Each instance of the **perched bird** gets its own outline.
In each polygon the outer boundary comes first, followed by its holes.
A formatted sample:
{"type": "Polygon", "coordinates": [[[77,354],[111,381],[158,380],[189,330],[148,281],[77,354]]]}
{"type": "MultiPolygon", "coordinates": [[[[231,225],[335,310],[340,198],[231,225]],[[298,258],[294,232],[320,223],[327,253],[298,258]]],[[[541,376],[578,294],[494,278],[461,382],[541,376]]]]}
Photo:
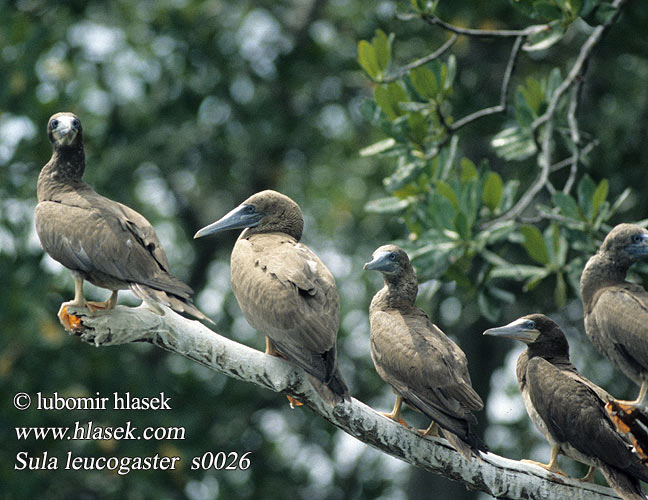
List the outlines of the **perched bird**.
{"type": "Polygon", "coordinates": [[[533,314],[520,318],[505,326],[489,329],[483,334],[518,340],[527,344],[527,348],[518,358],[516,372],[518,382],[526,409],[531,419],[551,446],[551,458],[549,464],[534,463],[550,471],[561,473],[556,457],[561,454],[591,466],[584,480],[593,480],[594,468],[599,468],[608,482],[623,499],[629,500],[644,499],[639,481],[648,481],[648,468],[632,450],[632,445],[617,431],[606,413],[605,406],[613,397],[581,375],[570,361],[568,343],[561,329],[553,320],[541,314],[533,314]]]}
{"type": "Polygon", "coordinates": [[[580,284],[584,313],[586,334],[595,347],[628,377],[640,386],[639,394],[636,400],[625,404],[630,408],[637,407],[644,410],[648,408],[648,295],[643,286],[625,281],[626,274],[630,266],[642,258],[648,256],[648,231],[640,226],[629,224],[619,224],[606,237],[597,253],[589,259],[581,276],[580,284]]]}
{"type": "Polygon", "coordinates": [[[199,230],[194,239],[225,230],[245,228],[238,237],[231,255],[231,286],[242,311],[249,324],[266,336],[266,354],[278,354],[299,366],[305,371],[322,397],[333,404],[349,397],[348,389],[337,367],[336,339],[339,325],[339,301],[334,277],[320,259],[306,246],[300,243],[304,222],[300,207],[289,197],[272,190],[266,190],[255,194],[217,221],[199,230]]]}
{"type": "Polygon", "coordinates": [[[406,252],[395,245],[386,245],[378,248],[373,254],[372,260],[364,265],[364,269],[382,272],[385,285],[373,298],[370,305],[370,324],[371,356],[377,371],[381,378],[392,387],[396,395],[396,401],[392,412],[384,415],[400,423],[401,406],[403,402],[433,420],[423,435],[436,434],[437,424],[442,428],[444,435],[457,450],[467,458],[481,450],[486,451],[486,445],[471,431],[471,424],[478,422],[471,411],[483,409],[483,401],[472,388],[465,353],[432,322],[424,311],[414,305],[418,290],[417,278],[406,252]]]}
{"type": "Polygon", "coordinates": [[[152,226],[142,215],[122,204],[101,196],[82,180],[85,167],[85,159],[81,121],[74,114],[65,112],[53,115],[48,121],[48,134],[53,150],[51,158],[39,174],[37,188],[38,205],[35,210],[35,226],[43,248],[50,256],[72,271],[75,285],[75,299],[62,304],[58,316],[69,331],[79,321],[67,313],[68,306],[87,307],[92,310],[113,308],[117,301],[118,290],[130,288],[135,295],[153,305],[162,304],[180,312],[185,312],[200,319],[212,322],[191,303],[191,287],[170,274],[167,258],[152,226]],[[83,294],[83,280],[112,291],[110,298],[104,302],[87,302],[83,294]]]}

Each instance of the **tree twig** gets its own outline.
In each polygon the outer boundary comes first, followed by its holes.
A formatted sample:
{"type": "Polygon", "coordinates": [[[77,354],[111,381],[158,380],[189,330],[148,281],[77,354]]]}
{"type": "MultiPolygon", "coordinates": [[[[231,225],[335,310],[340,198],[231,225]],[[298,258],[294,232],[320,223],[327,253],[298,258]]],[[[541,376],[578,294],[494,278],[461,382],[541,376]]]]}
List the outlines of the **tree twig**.
{"type": "Polygon", "coordinates": [[[570,132],[570,137],[574,148],[570,162],[570,171],[569,176],[563,188],[563,193],[569,194],[576,178],[581,151],[580,148],[580,133],[576,116],[582,84],[582,79],[579,79],[572,89],[572,93],[570,100],[568,114],[568,120],[570,132]]]}
{"type": "Polygon", "coordinates": [[[455,43],[458,38],[458,34],[453,34],[442,46],[432,53],[402,67],[395,73],[379,80],[379,83],[390,83],[401,78],[411,71],[411,70],[424,65],[431,61],[436,59],[445,53],[455,43]]]}
{"type": "Polygon", "coordinates": [[[617,11],[602,25],[596,27],[583,44],[575,61],[567,76],[555,91],[550,100],[546,111],[531,124],[535,133],[541,125],[546,124],[543,133],[542,144],[538,159],[540,170],[536,178],[514,206],[510,208],[507,212],[483,225],[485,227],[489,227],[499,222],[516,218],[526,209],[540,190],[547,186],[551,169],[551,150],[554,125],[554,116],[560,100],[563,95],[576,81],[580,81],[584,76],[584,71],[595,47],[599,44],[608,28],[616,21],[626,0],[616,0],[611,4],[617,11]]]}
{"type": "Polygon", "coordinates": [[[522,30],[485,30],[457,27],[446,22],[433,15],[427,14],[420,15],[424,21],[431,25],[437,25],[450,32],[462,35],[477,37],[492,37],[496,38],[525,37],[551,29],[549,24],[530,26],[522,30]]]}
{"type": "Polygon", "coordinates": [[[355,399],[333,406],[323,401],[309,383],[302,370],[284,360],[267,355],[219,335],[198,322],[187,319],[165,308],[163,316],[153,312],[143,305],[137,308],[118,306],[113,311],[99,311],[90,315],[85,309],[69,308],[68,312],[81,318],[81,327],[76,333],[83,341],[99,346],[119,345],[134,342],[145,341],[180,355],[225,375],[275,391],[289,393],[307,405],[317,414],[342,430],[363,442],[409,463],[460,482],[468,488],[485,492],[499,499],[543,499],[568,498],[576,500],[603,500],[618,499],[612,489],[555,475],[536,466],[511,460],[489,453],[468,462],[442,438],[424,438],[417,433],[387,418],[355,399]]]}
{"type": "Polygon", "coordinates": [[[449,126],[450,131],[454,132],[466,125],[476,120],[489,115],[506,111],[506,106],[511,78],[519,52],[524,36],[518,36],[513,45],[501,85],[500,100],[499,104],[495,106],[479,110],[464,117],[449,126]]]}

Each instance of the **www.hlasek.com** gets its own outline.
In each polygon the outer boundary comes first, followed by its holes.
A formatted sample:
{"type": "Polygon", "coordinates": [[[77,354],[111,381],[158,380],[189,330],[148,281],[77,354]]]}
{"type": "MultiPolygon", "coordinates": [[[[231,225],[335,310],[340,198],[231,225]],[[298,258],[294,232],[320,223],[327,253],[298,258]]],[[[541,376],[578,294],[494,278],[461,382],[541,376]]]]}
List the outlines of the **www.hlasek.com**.
{"type": "MultiPolygon", "coordinates": [[[[68,450],[63,457],[55,456],[46,451],[36,456],[31,455],[26,451],[17,452],[14,470],[109,470],[124,475],[137,470],[175,470],[181,456],[163,456],[157,455],[143,457],[98,457],[76,456],[68,450]]],[[[76,420],[73,425],[66,427],[14,427],[18,441],[51,439],[56,440],[185,440],[185,427],[147,427],[141,430],[130,421],[120,426],[97,425],[93,420],[83,422],[76,420]]],[[[171,410],[170,399],[162,393],[155,397],[136,397],[127,392],[123,394],[113,393],[111,397],[101,396],[98,392],[96,397],[61,397],[55,392],[50,396],[37,392],[33,406],[31,396],[26,393],[19,393],[14,396],[14,406],[20,410],[32,409],[49,411],[102,410],[171,410]]],[[[241,455],[237,452],[207,452],[191,459],[191,469],[244,470],[250,467],[251,463],[248,457],[251,452],[246,452],[241,455]]]]}

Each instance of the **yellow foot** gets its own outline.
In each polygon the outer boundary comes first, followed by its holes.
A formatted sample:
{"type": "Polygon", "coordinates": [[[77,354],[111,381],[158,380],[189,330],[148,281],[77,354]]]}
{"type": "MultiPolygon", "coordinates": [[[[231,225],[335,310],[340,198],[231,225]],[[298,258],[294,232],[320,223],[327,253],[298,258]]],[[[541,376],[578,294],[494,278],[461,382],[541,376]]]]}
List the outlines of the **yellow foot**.
{"type": "Polygon", "coordinates": [[[582,478],[581,477],[581,481],[590,483],[594,483],[594,479],[596,467],[591,465],[586,475],[582,478]]]}
{"type": "Polygon", "coordinates": [[[522,459],[521,462],[536,465],[550,472],[564,476],[568,477],[566,473],[563,472],[557,464],[552,465],[539,462],[527,459],[522,459]]]}
{"type": "Polygon", "coordinates": [[[417,431],[422,437],[431,436],[435,437],[439,437],[438,429],[438,425],[434,422],[433,421],[427,429],[418,429],[417,431]]]}
{"type": "Polygon", "coordinates": [[[86,306],[89,310],[93,312],[98,310],[102,310],[111,309],[110,304],[109,305],[107,301],[106,302],[86,301],[86,306]]]}
{"type": "Polygon", "coordinates": [[[408,428],[411,428],[403,419],[399,418],[395,418],[392,411],[392,413],[384,412],[378,412],[382,415],[389,419],[399,423],[404,426],[408,428]]]}
{"type": "Polygon", "coordinates": [[[64,327],[66,331],[73,332],[78,331],[83,329],[81,318],[70,314],[67,311],[67,304],[62,304],[60,310],[59,308],[58,316],[61,323],[64,327]]]}

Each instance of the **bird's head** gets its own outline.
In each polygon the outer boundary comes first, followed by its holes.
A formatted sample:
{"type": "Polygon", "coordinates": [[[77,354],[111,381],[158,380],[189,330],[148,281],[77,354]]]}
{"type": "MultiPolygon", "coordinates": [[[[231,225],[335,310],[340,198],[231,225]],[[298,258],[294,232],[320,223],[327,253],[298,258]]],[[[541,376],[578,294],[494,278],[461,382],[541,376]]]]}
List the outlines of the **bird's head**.
{"type": "Polygon", "coordinates": [[[624,223],[616,226],[608,234],[602,243],[600,252],[615,256],[615,258],[625,263],[630,263],[648,255],[648,230],[638,225],[624,223]]]}
{"type": "Polygon", "coordinates": [[[80,120],[75,114],[68,112],[60,112],[51,116],[48,122],[48,136],[51,143],[55,150],[62,148],[80,144],[82,140],[82,128],[80,120]]]}
{"type": "Polygon", "coordinates": [[[253,228],[253,233],[263,233],[278,232],[290,235],[297,240],[301,238],[303,227],[303,216],[300,208],[292,199],[280,193],[270,190],[265,190],[251,196],[237,207],[215,222],[201,229],[193,237],[198,238],[222,231],[232,229],[253,228]]]}
{"type": "Polygon", "coordinates": [[[382,246],[375,250],[372,255],[372,260],[364,264],[363,269],[379,271],[385,275],[393,274],[397,274],[404,269],[411,267],[410,261],[406,252],[398,246],[390,244],[382,246]]]}
{"type": "Polygon", "coordinates": [[[558,324],[548,317],[542,314],[530,314],[522,317],[504,326],[488,329],[482,334],[486,335],[512,339],[520,341],[526,344],[530,347],[539,347],[545,350],[554,352],[558,351],[568,353],[568,344],[564,334],[558,324]]]}

